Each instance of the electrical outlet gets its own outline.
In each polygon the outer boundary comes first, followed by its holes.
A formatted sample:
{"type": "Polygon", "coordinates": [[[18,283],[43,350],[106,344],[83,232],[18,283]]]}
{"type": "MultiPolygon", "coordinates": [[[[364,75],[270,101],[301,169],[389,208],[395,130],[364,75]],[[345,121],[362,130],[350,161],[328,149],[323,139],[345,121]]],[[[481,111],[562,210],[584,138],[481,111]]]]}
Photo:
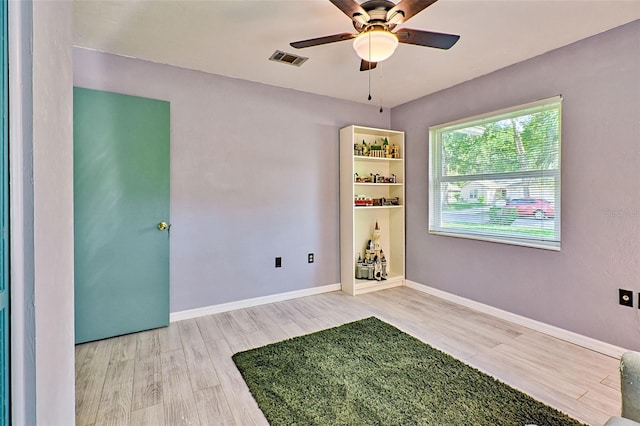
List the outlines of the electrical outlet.
{"type": "Polygon", "coordinates": [[[280,268],[282,265],[282,258],[280,257],[276,257],[275,260],[275,266],[276,268],[280,268]]]}
{"type": "Polygon", "coordinates": [[[633,292],[629,290],[619,289],[619,304],[624,306],[633,307],[633,292]]]}
{"type": "Polygon", "coordinates": [[[309,253],[308,256],[308,263],[314,263],[314,255],[313,253],[309,253]]]}

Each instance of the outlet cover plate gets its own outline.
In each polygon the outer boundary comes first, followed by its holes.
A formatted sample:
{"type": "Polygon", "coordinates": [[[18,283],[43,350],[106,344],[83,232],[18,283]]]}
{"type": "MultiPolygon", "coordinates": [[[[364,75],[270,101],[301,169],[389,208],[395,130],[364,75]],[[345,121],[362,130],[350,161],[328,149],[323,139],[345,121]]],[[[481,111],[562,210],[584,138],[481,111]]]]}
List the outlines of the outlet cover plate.
{"type": "Polygon", "coordinates": [[[633,292],[629,290],[619,289],[619,304],[623,306],[632,307],[633,307],[633,292]]]}

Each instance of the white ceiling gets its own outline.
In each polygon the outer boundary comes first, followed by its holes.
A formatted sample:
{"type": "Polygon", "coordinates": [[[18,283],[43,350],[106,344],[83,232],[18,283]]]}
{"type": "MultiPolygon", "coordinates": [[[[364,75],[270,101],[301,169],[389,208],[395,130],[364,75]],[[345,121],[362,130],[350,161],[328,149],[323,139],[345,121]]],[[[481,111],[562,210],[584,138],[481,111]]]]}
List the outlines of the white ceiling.
{"type": "MultiPolygon", "coordinates": [[[[289,46],[289,42],[344,32],[354,32],[350,19],[327,0],[169,0],[74,0],[74,45],[82,47],[323,95],[367,103],[368,72],[359,72],[359,61],[349,41],[297,50],[289,46]],[[276,49],[310,57],[300,68],[267,60],[276,49]]],[[[462,35],[460,41],[448,51],[401,44],[393,56],[371,73],[373,102],[379,104],[382,92],[382,105],[392,107],[471,79],[640,18],[640,0],[440,0],[400,26],[462,35]]]]}

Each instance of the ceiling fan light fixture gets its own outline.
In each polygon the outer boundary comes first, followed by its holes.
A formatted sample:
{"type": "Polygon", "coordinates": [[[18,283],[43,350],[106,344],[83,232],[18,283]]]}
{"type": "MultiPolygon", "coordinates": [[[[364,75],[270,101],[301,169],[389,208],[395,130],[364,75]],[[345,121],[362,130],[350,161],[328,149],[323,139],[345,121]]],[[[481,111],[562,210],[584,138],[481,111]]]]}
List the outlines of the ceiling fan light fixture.
{"type": "Polygon", "coordinates": [[[394,52],[399,43],[396,35],[386,30],[371,30],[362,33],[354,40],[353,47],[360,58],[369,62],[380,62],[390,57],[394,52]]]}

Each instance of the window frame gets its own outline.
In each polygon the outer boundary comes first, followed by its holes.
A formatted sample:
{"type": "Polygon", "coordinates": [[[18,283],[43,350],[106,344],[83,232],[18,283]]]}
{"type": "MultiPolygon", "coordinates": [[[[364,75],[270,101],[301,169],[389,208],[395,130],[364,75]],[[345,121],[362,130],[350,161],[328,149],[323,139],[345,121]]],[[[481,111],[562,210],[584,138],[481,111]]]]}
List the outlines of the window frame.
{"type": "Polygon", "coordinates": [[[428,186],[429,206],[429,215],[428,230],[429,234],[485,241],[557,251],[561,250],[561,178],[562,160],[561,156],[562,144],[562,95],[552,97],[474,116],[461,119],[429,127],[429,182],[428,186]],[[493,122],[516,116],[515,112],[527,112],[531,114],[557,107],[559,113],[558,122],[559,139],[558,144],[558,167],[553,169],[467,175],[451,176],[443,176],[442,141],[441,135],[444,130],[450,131],[459,128],[469,128],[489,119],[493,122]],[[467,182],[489,180],[537,178],[554,178],[554,240],[527,238],[521,238],[491,233],[469,232],[443,228],[442,223],[442,203],[443,193],[441,189],[443,183],[467,182]]]}

